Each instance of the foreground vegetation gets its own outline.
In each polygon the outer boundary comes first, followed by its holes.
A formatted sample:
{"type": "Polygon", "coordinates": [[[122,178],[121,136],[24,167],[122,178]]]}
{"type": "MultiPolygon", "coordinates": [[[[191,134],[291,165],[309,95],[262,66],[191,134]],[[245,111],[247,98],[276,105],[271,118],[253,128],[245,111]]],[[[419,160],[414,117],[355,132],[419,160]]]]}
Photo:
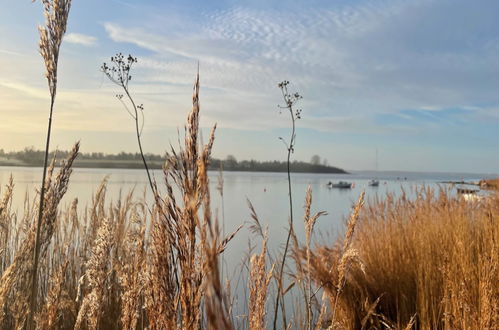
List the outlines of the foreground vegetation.
{"type": "MultiPolygon", "coordinates": [[[[221,238],[218,222],[211,215],[211,201],[206,172],[214,139],[214,130],[207,145],[200,147],[198,140],[199,109],[195,91],[193,110],[189,116],[184,147],[170,154],[164,168],[164,181],[168,191],[151,205],[131,193],[117,202],[106,203],[106,181],[97,191],[90,206],[78,215],[76,199],[66,210],[58,210],[59,203],[69,184],[72,164],[78,153],[77,144],[57,175],[50,169],[46,184],[45,206],[40,235],[40,268],[37,274],[39,306],[35,312],[36,328],[41,329],[189,329],[196,328],[221,329],[241,328],[260,329],[268,326],[274,307],[268,297],[276,292],[279,256],[266,250],[267,236],[254,211],[252,230],[262,237],[262,249],[248,260],[247,302],[238,302],[249,307],[242,316],[232,314],[236,307],[230,282],[221,276],[220,259],[237,233],[221,238]]],[[[363,195],[351,213],[344,239],[313,245],[313,226],[321,214],[311,215],[312,191],[308,191],[305,210],[306,242],[300,242],[293,232],[291,255],[286,264],[288,287],[283,294],[299,296],[302,302],[295,311],[287,310],[286,320],[279,320],[277,328],[388,329],[496,329],[499,322],[499,199],[493,196],[479,203],[469,203],[441,192],[436,195],[431,190],[421,190],[415,200],[389,196],[363,206],[363,195]]],[[[15,185],[10,181],[3,191],[0,207],[0,322],[2,329],[24,328],[29,311],[29,288],[37,204],[26,200],[24,212],[18,213],[10,208],[15,185]]]]}
{"type": "Polygon", "coordinates": [[[499,190],[499,178],[494,178],[496,179],[481,180],[479,184],[482,188],[492,190],[499,190]]]}
{"type": "MultiPolygon", "coordinates": [[[[292,135],[286,144],[290,210],[289,229],[284,251],[281,255],[267,250],[268,236],[251,204],[248,211],[253,221],[249,228],[260,240],[260,252],[249,251],[243,272],[247,273],[246,302],[233,299],[234,282],[224,277],[221,259],[240,229],[225,237],[221,233],[221,226],[213,215],[207,171],[213,163],[211,151],[215,138],[215,126],[206,145],[201,145],[199,137],[199,74],[194,86],[193,106],[187,120],[183,146],[167,154],[164,160],[162,181],[166,188],[163,195],[151,175],[141,147],[139,118],[144,106],[136,105],[128,89],[130,67],[137,59],[120,55],[110,58],[118,67],[103,66],[103,72],[123,89],[132,104],[140,157],[148,175],[153,201],[149,202],[131,193],[115,202],[106,202],[106,181],[97,189],[91,205],[80,212],[76,198],[67,209],[61,210],[59,205],[70,184],[71,173],[79,152],[78,142],[56,172],[54,161],[48,169],[44,166],[42,186],[35,201],[26,197],[23,212],[13,209],[14,181],[7,183],[0,200],[0,329],[263,329],[272,323],[275,328],[326,329],[499,329],[499,197],[494,195],[475,203],[428,190],[420,190],[415,199],[385,197],[364,206],[364,193],[353,208],[342,239],[314,244],[314,225],[323,213],[311,214],[312,190],[307,191],[304,212],[305,242],[300,241],[294,230],[290,169],[290,155],[294,151],[295,121],[302,113],[292,107],[301,96],[297,93],[287,94],[287,81],[279,84],[292,120],[292,135]],[[291,310],[288,297],[298,298],[298,304],[291,310]],[[273,306],[268,296],[277,297],[273,306]]],[[[53,110],[57,80],[57,60],[71,4],[71,0],[42,0],[46,17],[46,27],[40,29],[40,50],[45,62],[51,97],[50,117],[53,110]]],[[[51,130],[50,119],[43,161],[47,163],[51,130]]],[[[217,189],[223,199],[223,179],[217,189]]]]}
{"type": "Polygon", "coordinates": [[[312,253],[313,277],[324,287],[331,305],[337,305],[337,312],[341,328],[358,329],[362,328],[391,329],[411,328],[424,329],[499,329],[499,199],[495,196],[480,203],[470,203],[458,198],[453,198],[442,192],[436,195],[430,190],[420,190],[415,201],[403,197],[396,199],[389,195],[365,208],[361,213],[352,245],[356,252],[351,256],[354,260],[346,275],[342,275],[341,250],[337,247],[320,246],[312,253]],[[338,295],[338,280],[343,288],[338,295]]]}

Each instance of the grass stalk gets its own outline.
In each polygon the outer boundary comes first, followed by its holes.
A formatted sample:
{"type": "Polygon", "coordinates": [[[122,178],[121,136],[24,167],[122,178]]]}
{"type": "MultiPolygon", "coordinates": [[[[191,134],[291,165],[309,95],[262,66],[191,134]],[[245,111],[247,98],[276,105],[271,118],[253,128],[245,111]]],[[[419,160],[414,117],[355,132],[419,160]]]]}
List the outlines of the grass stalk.
{"type": "Polygon", "coordinates": [[[37,275],[40,251],[40,234],[44,207],[46,178],[52,126],[53,113],[57,87],[57,72],[60,47],[63,36],[66,31],[67,22],[71,5],[71,0],[42,0],[46,21],[46,27],[39,27],[40,35],[40,40],[39,44],[40,52],[44,60],[49,88],[50,94],[50,107],[45,148],[43,171],[39,203],[39,207],[36,230],[33,258],[33,267],[31,277],[30,312],[29,314],[28,327],[34,330],[34,317],[37,307],[37,275]]]}

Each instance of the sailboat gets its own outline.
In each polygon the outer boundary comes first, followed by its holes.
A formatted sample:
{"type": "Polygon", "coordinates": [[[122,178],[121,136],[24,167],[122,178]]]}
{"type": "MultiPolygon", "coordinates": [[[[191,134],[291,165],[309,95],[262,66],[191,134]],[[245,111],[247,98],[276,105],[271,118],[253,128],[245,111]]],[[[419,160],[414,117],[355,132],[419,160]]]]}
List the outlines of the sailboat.
{"type": "MultiPolygon", "coordinates": [[[[376,178],[374,178],[369,181],[368,185],[372,187],[378,187],[379,185],[379,180],[376,178]]],[[[378,151],[376,148],[376,173],[378,170],[378,151]]]]}

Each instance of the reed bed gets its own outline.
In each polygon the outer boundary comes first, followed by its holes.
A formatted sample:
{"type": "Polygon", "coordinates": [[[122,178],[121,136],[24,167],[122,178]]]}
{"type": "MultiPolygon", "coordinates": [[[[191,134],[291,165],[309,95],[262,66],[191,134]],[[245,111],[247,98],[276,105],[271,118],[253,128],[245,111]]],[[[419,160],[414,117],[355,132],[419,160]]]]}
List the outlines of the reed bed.
{"type": "Polygon", "coordinates": [[[342,244],[318,246],[311,254],[312,277],[324,290],[325,299],[333,310],[325,320],[328,327],[347,329],[499,329],[499,198],[496,196],[474,203],[450,196],[444,191],[437,193],[429,189],[421,189],[413,201],[403,196],[397,200],[390,195],[371,203],[359,213],[354,236],[350,243],[348,233],[342,244]],[[345,264],[345,255],[353,261],[345,264]]]}
{"type": "Polygon", "coordinates": [[[499,190],[499,178],[494,178],[496,179],[481,180],[479,183],[482,188],[493,190],[499,190]]]}
{"type": "Polygon", "coordinates": [[[91,204],[79,213],[77,198],[64,210],[59,205],[70,183],[71,169],[80,147],[77,143],[68,157],[57,169],[53,160],[45,182],[46,191],[39,239],[40,259],[36,282],[39,301],[35,310],[31,310],[29,301],[38,204],[27,199],[21,216],[11,208],[15,180],[7,182],[0,197],[0,329],[25,329],[31,312],[37,329],[233,329],[237,328],[266,329],[272,323],[271,314],[292,294],[298,301],[281,322],[282,328],[313,329],[499,329],[499,198],[495,196],[471,203],[447,194],[426,189],[418,191],[416,198],[395,198],[391,195],[366,203],[362,193],[347,220],[345,235],[338,241],[314,244],[314,225],[324,213],[311,214],[312,190],[307,191],[304,212],[305,241],[301,242],[290,228],[292,247],[285,266],[289,285],[278,293],[283,274],[276,270],[282,259],[267,249],[268,237],[250,203],[248,214],[255,222],[249,229],[262,238],[261,252],[248,256],[245,315],[233,315],[231,286],[222,275],[220,259],[239,229],[226,237],[222,236],[217,218],[213,216],[207,171],[215,136],[214,126],[206,145],[201,145],[199,135],[199,75],[194,84],[192,112],[188,115],[183,146],[169,152],[162,177],[167,193],[156,194],[152,206],[132,192],[112,203],[106,200],[106,179],[97,190],[91,204]],[[268,298],[282,293],[282,303],[278,307],[268,298]]]}
{"type": "MultiPolygon", "coordinates": [[[[260,226],[263,247],[249,258],[247,315],[237,324],[232,313],[230,285],[224,285],[220,267],[220,256],[234,236],[221,237],[218,221],[212,217],[206,169],[213,138],[205,147],[195,147],[191,140],[196,139],[198,108],[195,104],[189,119],[186,148],[171,154],[165,169],[165,181],[168,193],[161,197],[161,204],[147,205],[144,197],[137,197],[131,192],[114,203],[106,201],[106,179],[97,190],[91,204],[79,215],[77,199],[62,211],[57,207],[68,186],[72,162],[78,151],[78,145],[57,172],[53,165],[48,174],[46,210],[43,219],[38,293],[41,301],[35,319],[37,329],[234,329],[238,326],[250,329],[269,328],[272,306],[269,297],[277,290],[272,284],[276,264],[267,249],[267,235],[260,226]]],[[[306,240],[301,243],[293,233],[292,265],[286,265],[293,285],[284,292],[297,291],[298,303],[288,319],[288,328],[343,329],[497,329],[499,322],[499,225],[499,197],[493,196],[479,202],[471,202],[423,188],[414,199],[387,197],[364,204],[363,194],[354,206],[343,237],[329,244],[313,244],[313,226],[322,213],[311,215],[312,191],[307,192],[304,221],[306,240]]],[[[22,219],[10,207],[15,187],[12,179],[3,189],[0,201],[0,263],[2,274],[0,286],[0,329],[23,329],[29,312],[29,275],[37,207],[27,200],[22,219]]]]}
{"type": "MultiPolygon", "coordinates": [[[[55,160],[49,169],[45,187],[46,191],[40,238],[40,265],[37,288],[41,303],[34,312],[36,329],[235,329],[230,287],[221,276],[220,256],[238,232],[222,238],[219,223],[212,215],[207,169],[214,140],[214,127],[206,145],[199,144],[199,76],[194,85],[192,112],[188,116],[183,149],[171,150],[164,168],[164,181],[167,193],[156,197],[153,205],[147,205],[145,197],[137,198],[132,192],[115,202],[106,202],[106,179],[97,190],[90,205],[79,215],[77,199],[64,210],[59,210],[59,204],[69,185],[72,164],[78,153],[79,145],[75,145],[68,159],[62,162],[56,175],[55,160]]],[[[312,245],[314,225],[323,212],[311,215],[312,191],[307,191],[304,214],[306,241],[301,243],[292,231],[292,258],[286,266],[291,284],[282,295],[297,291],[298,306],[288,317],[287,328],[310,329],[497,329],[499,322],[499,198],[495,195],[473,203],[428,189],[420,189],[416,198],[386,196],[365,205],[363,193],[353,208],[343,237],[334,243],[312,245]]],[[[27,198],[22,218],[12,210],[12,197],[15,186],[12,178],[5,186],[0,201],[0,325],[2,329],[23,329],[28,325],[30,273],[32,268],[37,205],[27,198]]],[[[248,267],[248,310],[243,319],[244,329],[263,329],[269,327],[268,312],[276,307],[268,304],[268,297],[277,292],[270,280],[275,276],[276,259],[267,249],[267,237],[252,206],[248,212],[255,221],[251,229],[262,237],[262,251],[250,257],[248,267]]]]}

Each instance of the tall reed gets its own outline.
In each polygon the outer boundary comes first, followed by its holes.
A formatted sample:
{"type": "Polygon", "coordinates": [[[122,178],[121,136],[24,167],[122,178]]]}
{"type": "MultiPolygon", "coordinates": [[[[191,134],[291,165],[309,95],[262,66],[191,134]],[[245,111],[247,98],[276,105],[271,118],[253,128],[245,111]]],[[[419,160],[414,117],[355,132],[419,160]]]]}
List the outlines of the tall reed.
{"type": "Polygon", "coordinates": [[[262,250],[260,254],[252,255],[250,262],[250,268],[249,287],[250,291],[249,302],[249,328],[255,330],[261,330],[266,329],[266,323],[265,318],[267,313],[266,306],[270,281],[273,275],[275,264],[273,264],[268,272],[266,270],[266,263],[267,245],[268,237],[266,233],[263,236],[262,250]]]}
{"type": "MultiPolygon", "coordinates": [[[[221,240],[217,228],[212,220],[207,172],[216,126],[212,128],[207,145],[199,146],[199,117],[200,113],[199,94],[199,73],[194,85],[192,101],[193,105],[187,121],[184,147],[177,151],[172,148],[168,155],[164,170],[164,180],[167,191],[153,214],[151,234],[152,238],[152,261],[149,266],[149,288],[146,299],[148,317],[151,329],[171,328],[175,327],[185,329],[202,327],[202,301],[209,292],[207,307],[216,305],[214,299],[219,299],[218,304],[223,307],[225,303],[222,299],[220,277],[205,277],[206,272],[218,272],[218,257],[224,250],[228,242],[234,237],[234,233],[221,240]],[[180,193],[180,201],[175,197],[174,188],[180,193]]],[[[216,320],[225,327],[229,325],[226,317],[216,320]]],[[[214,315],[208,310],[208,319],[214,315]]]]}
{"type": "Polygon", "coordinates": [[[33,319],[36,312],[37,304],[37,274],[40,250],[40,234],[44,209],[45,195],[46,188],[45,183],[46,178],[52,126],[52,120],[57,88],[57,76],[59,53],[63,37],[65,33],[71,5],[71,0],[42,0],[46,22],[44,27],[39,27],[40,36],[39,49],[44,61],[50,96],[50,107],[45,150],[43,172],[40,191],[39,208],[34,246],[33,263],[31,275],[30,318],[28,322],[30,328],[34,328],[33,319]]]}

